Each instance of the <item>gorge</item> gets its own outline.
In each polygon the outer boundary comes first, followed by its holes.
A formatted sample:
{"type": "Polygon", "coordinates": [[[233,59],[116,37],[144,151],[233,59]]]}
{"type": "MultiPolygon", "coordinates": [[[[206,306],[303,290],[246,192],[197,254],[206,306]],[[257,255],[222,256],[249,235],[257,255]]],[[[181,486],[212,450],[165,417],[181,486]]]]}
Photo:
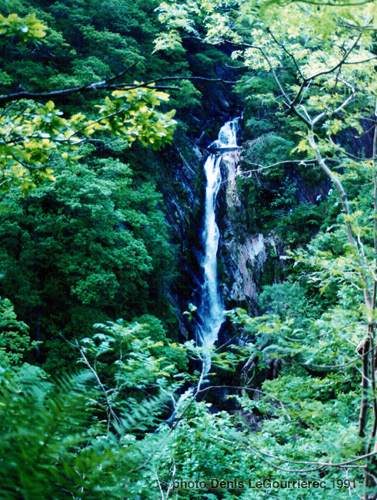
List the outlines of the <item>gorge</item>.
{"type": "Polygon", "coordinates": [[[376,59],[377,2],[368,0],[301,1],[135,0],[0,0],[0,467],[2,500],[234,500],[338,500],[342,499],[377,500],[377,374],[376,367],[377,293],[377,180],[376,59]]]}

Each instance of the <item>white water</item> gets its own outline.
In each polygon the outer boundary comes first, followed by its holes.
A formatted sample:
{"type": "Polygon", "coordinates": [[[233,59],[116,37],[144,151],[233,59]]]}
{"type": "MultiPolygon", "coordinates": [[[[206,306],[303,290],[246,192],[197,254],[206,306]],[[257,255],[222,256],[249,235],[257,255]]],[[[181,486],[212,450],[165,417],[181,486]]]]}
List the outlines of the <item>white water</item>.
{"type": "Polygon", "coordinates": [[[205,163],[204,168],[207,182],[206,186],[204,220],[203,235],[205,255],[202,265],[204,276],[200,303],[197,311],[199,319],[198,340],[205,349],[203,356],[201,375],[197,385],[186,390],[179,398],[170,417],[167,421],[169,425],[177,419],[180,411],[190,398],[196,397],[205,376],[211,368],[211,348],[217,340],[219,331],[225,319],[222,301],[217,278],[217,254],[219,238],[219,231],[216,221],[216,201],[221,182],[221,172],[220,165],[224,154],[231,148],[237,148],[236,134],[238,126],[238,118],[225,124],[220,130],[218,139],[209,146],[216,149],[217,153],[209,156],[205,163]]]}
{"type": "Polygon", "coordinates": [[[204,167],[207,182],[206,186],[203,237],[205,254],[202,266],[204,273],[204,282],[202,288],[200,304],[198,308],[199,324],[199,340],[201,345],[205,347],[203,363],[203,372],[207,375],[211,366],[211,357],[210,350],[217,340],[219,331],[225,319],[224,310],[217,277],[217,255],[219,239],[219,229],[216,220],[216,201],[221,182],[221,170],[220,166],[223,154],[220,150],[237,147],[236,135],[238,119],[226,123],[221,129],[217,139],[209,146],[217,148],[217,154],[211,154],[206,161],[204,167]]]}

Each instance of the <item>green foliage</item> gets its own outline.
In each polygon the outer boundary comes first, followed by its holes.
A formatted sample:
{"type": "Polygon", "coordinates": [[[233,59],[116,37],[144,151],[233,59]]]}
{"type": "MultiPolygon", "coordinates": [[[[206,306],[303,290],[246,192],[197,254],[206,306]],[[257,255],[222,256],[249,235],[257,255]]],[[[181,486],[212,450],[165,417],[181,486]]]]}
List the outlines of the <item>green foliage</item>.
{"type": "MultiPolygon", "coordinates": [[[[64,113],[56,108],[53,102],[49,101],[44,105],[22,100],[18,103],[5,106],[0,116],[1,133],[0,142],[0,189],[7,190],[15,184],[25,193],[46,179],[54,180],[51,164],[57,153],[71,162],[77,160],[77,145],[91,138],[95,132],[104,131],[121,137],[126,147],[138,139],[145,145],[152,145],[154,150],[171,141],[176,122],[172,119],[174,111],[160,112],[156,108],[169,99],[167,94],[135,82],[124,89],[111,92],[113,98],[105,97],[104,102],[91,103],[86,112],[64,113]],[[92,112],[99,106],[99,117],[92,112]]],[[[92,53],[84,58],[73,57],[76,53],[73,48],[67,53],[69,47],[52,16],[44,11],[37,12],[55,26],[46,34],[46,26],[39,22],[34,12],[23,17],[13,13],[0,19],[0,43],[3,47],[4,68],[1,77],[5,94],[17,93],[16,89],[8,89],[7,85],[14,86],[15,81],[24,81],[28,92],[35,90],[47,94],[60,88],[76,87],[76,92],[83,86],[93,84],[92,91],[98,91],[95,85],[114,76],[114,65],[92,53]],[[8,37],[19,38],[22,43],[43,39],[44,45],[40,44],[24,63],[28,45],[18,48],[9,45],[8,37]],[[42,52],[45,50],[63,51],[58,72],[42,52]],[[64,58],[69,61],[68,68],[72,73],[66,78],[62,71],[64,58]]],[[[119,33],[112,33],[103,28],[99,32],[92,26],[81,26],[82,35],[100,46],[100,37],[109,54],[110,47],[106,45],[109,41],[113,49],[123,40],[119,33]]],[[[51,10],[59,12],[59,18],[68,15],[66,7],[56,2],[51,10]]],[[[126,62],[121,60],[122,51],[117,47],[118,63],[129,63],[129,55],[134,59],[135,55],[129,52],[125,43],[126,62]]],[[[75,9],[86,18],[79,2],[70,14],[75,16],[75,9]]],[[[27,10],[31,6],[26,2],[19,10],[27,10]]]]}
{"type": "MultiPolygon", "coordinates": [[[[313,205],[304,203],[301,203],[288,210],[284,210],[283,215],[277,223],[276,226],[276,232],[292,248],[308,243],[318,231],[323,224],[323,220],[328,204],[313,205]]],[[[284,190],[282,190],[282,195],[285,196],[284,190]]]]}
{"type": "Polygon", "coordinates": [[[0,461],[1,473],[4,479],[0,487],[1,495],[5,500],[12,500],[20,497],[32,500],[57,498],[55,499],[81,498],[102,499],[104,495],[117,499],[125,498],[126,492],[124,481],[130,471],[142,457],[132,436],[123,431],[121,434],[106,432],[102,424],[94,415],[97,404],[95,400],[99,393],[93,384],[93,376],[89,371],[63,378],[55,385],[37,379],[32,382],[28,371],[17,379],[7,372],[2,372],[0,393],[1,407],[1,456],[7,458],[0,461]]]}
{"type": "Polygon", "coordinates": [[[99,331],[94,336],[72,344],[79,352],[79,360],[87,370],[78,374],[64,375],[56,382],[47,381],[43,370],[24,364],[17,373],[1,368],[0,379],[0,447],[1,451],[0,470],[5,479],[0,486],[1,497],[7,500],[21,497],[32,499],[65,499],[70,497],[99,499],[106,495],[115,499],[134,498],[135,494],[149,491],[155,479],[153,455],[163,452],[167,439],[166,433],[147,433],[156,428],[168,398],[180,385],[173,378],[179,365],[185,364],[184,348],[175,344],[167,344],[163,328],[156,318],[145,316],[142,323],[128,323],[121,321],[96,326],[99,331]]]}
{"type": "MultiPolygon", "coordinates": [[[[100,113],[104,117],[94,122],[83,125],[82,128],[86,134],[91,134],[100,123],[99,128],[118,134],[125,139],[130,144],[138,138],[145,146],[151,142],[153,149],[159,149],[163,143],[171,142],[175,123],[177,122],[171,118],[176,114],[174,110],[164,114],[156,111],[155,107],[169,100],[168,94],[151,89],[141,87],[135,89],[113,91],[112,96],[116,99],[105,98],[105,105],[100,107],[100,113]]],[[[85,117],[80,117],[79,122],[85,117]]]]}
{"type": "MultiPolygon", "coordinates": [[[[26,90],[40,92],[95,84],[87,93],[74,92],[57,102],[20,101],[4,108],[0,118],[0,187],[5,191],[0,219],[1,293],[5,298],[0,303],[0,363],[12,367],[0,373],[0,448],[1,496],[5,499],[97,499],[217,498],[318,500],[365,496],[360,457],[371,448],[375,439],[372,420],[364,428],[371,441],[358,437],[357,427],[361,402],[359,383],[360,359],[355,350],[365,336],[365,321],[375,321],[375,312],[360,305],[375,279],[373,166],[365,118],[374,115],[374,54],[375,2],[366,2],[361,10],[345,4],[337,11],[329,4],[207,0],[157,4],[154,0],[139,3],[128,0],[49,2],[21,0],[5,3],[0,22],[2,65],[0,80],[2,94],[26,90]],[[173,273],[173,257],[160,196],[153,181],[165,182],[152,151],[171,141],[175,122],[165,91],[138,83],[122,85],[117,75],[123,72],[133,83],[191,72],[216,79],[227,56],[215,48],[203,49],[202,41],[224,45],[226,53],[235,42],[234,65],[247,68],[236,89],[245,104],[246,137],[253,138],[243,156],[251,177],[238,179],[238,188],[249,207],[243,221],[249,234],[275,229],[291,247],[312,241],[294,254],[295,266],[287,270],[299,280],[265,286],[258,301],[264,315],[252,318],[240,309],[229,313],[240,337],[239,344],[215,353],[212,367],[227,369],[227,387],[236,381],[238,388],[217,388],[216,406],[194,400],[213,390],[188,373],[186,354],[198,360],[209,354],[189,341],[183,346],[169,341],[166,328],[168,285],[173,273]],[[320,179],[312,159],[329,164],[331,181],[346,188],[351,209],[339,215],[340,207],[331,198],[321,205],[299,204],[296,195],[303,178],[309,186],[320,179]],[[228,487],[218,491],[207,482],[214,478],[243,481],[302,479],[326,480],[326,489],[228,487]],[[52,383],[43,371],[25,363],[39,335],[43,341],[39,360],[49,373],[71,372],[52,383]],[[174,479],[204,479],[207,485],[201,489],[172,488],[174,479]],[[153,40],[158,34],[157,14],[169,29],[157,39],[157,52],[152,58],[153,40]],[[356,480],[355,488],[327,488],[336,479],[356,480]],[[71,375],[77,354],[87,372],[71,375]],[[360,59],[363,63],[336,65],[355,43],[347,63],[360,59]],[[109,95],[99,90],[104,79],[115,83],[109,95]],[[232,414],[220,409],[231,406],[232,414]]],[[[193,114],[202,97],[207,110],[218,99],[230,113],[233,106],[214,94],[208,82],[197,86],[185,79],[172,96],[180,118],[193,114]]],[[[370,405],[375,395],[366,390],[370,405]]]]}
{"type": "Polygon", "coordinates": [[[291,207],[297,204],[297,200],[296,196],[297,186],[296,182],[292,181],[287,178],[282,182],[282,186],[277,190],[275,200],[271,204],[272,207],[283,208],[291,207]]]}
{"type": "Polygon", "coordinates": [[[163,143],[171,141],[175,122],[172,118],[174,111],[164,114],[156,111],[155,107],[169,98],[167,94],[146,88],[138,88],[128,91],[114,91],[112,94],[116,99],[105,98],[105,105],[99,106],[102,117],[95,120],[87,120],[85,114],[77,113],[68,120],[61,117],[63,113],[55,108],[54,102],[50,101],[44,106],[26,106],[21,103],[18,114],[14,114],[12,106],[5,110],[0,119],[3,135],[0,139],[0,187],[7,189],[15,182],[24,193],[45,179],[55,180],[49,167],[53,156],[60,153],[65,160],[72,162],[80,158],[77,154],[77,145],[97,131],[108,131],[124,139],[128,145],[138,139],[145,145],[151,143],[154,149],[158,149],[163,143]]]}
{"type": "MultiPolygon", "coordinates": [[[[270,165],[284,161],[289,159],[290,152],[293,146],[293,142],[277,135],[273,134],[266,135],[262,135],[250,143],[248,144],[244,161],[249,164],[255,167],[258,165],[270,165]]],[[[280,165],[275,165],[277,166],[266,169],[263,174],[267,180],[276,181],[282,181],[285,171],[284,166],[280,165]]]]}
{"type": "Polygon", "coordinates": [[[31,342],[29,335],[29,327],[22,321],[17,320],[17,316],[14,311],[14,308],[9,299],[0,299],[0,365],[4,367],[10,365],[19,365],[27,353],[37,346],[37,342],[31,342]]]}
{"type": "MultiPolygon", "coordinates": [[[[123,316],[131,319],[136,313],[159,312],[160,303],[154,298],[160,295],[162,283],[169,279],[172,254],[168,244],[168,236],[163,214],[159,208],[161,197],[150,182],[137,189],[129,168],[118,160],[96,160],[91,169],[83,164],[72,168],[60,166],[55,183],[42,186],[38,193],[23,199],[14,212],[2,213],[0,224],[3,279],[0,284],[6,296],[14,301],[18,313],[29,322],[32,329],[40,328],[42,340],[53,341],[42,349],[58,348],[61,341],[57,336],[60,331],[67,337],[87,335],[93,323],[115,317],[123,316]]],[[[18,203],[18,199],[9,193],[9,203],[18,203]]]]}
{"type": "MultiPolygon", "coordinates": [[[[265,315],[258,318],[250,318],[242,311],[233,311],[232,317],[252,339],[243,346],[245,354],[249,351],[249,359],[244,368],[248,391],[237,399],[246,415],[258,415],[260,428],[258,434],[248,434],[248,444],[261,458],[257,469],[260,474],[267,476],[269,466],[282,467],[286,473],[293,469],[297,472],[303,467],[314,470],[309,477],[315,477],[315,463],[340,463],[351,457],[363,454],[363,441],[357,435],[356,424],[360,403],[355,364],[360,361],[354,357],[354,346],[363,330],[362,320],[350,303],[350,297],[340,297],[338,305],[320,316],[304,297],[302,289],[296,284],[286,284],[265,287],[261,297],[261,305],[280,316],[265,315]],[[259,391],[254,385],[258,380],[258,373],[263,372],[276,359],[280,361],[279,376],[263,383],[259,391]]],[[[320,475],[328,481],[345,477],[339,469],[330,467],[320,475]]],[[[354,469],[357,487],[356,491],[362,491],[362,476],[354,469]]],[[[291,489],[287,492],[279,491],[279,498],[289,498],[296,493],[291,489]]],[[[328,498],[328,491],[315,490],[319,498],[328,498]]],[[[278,469],[273,472],[274,479],[280,478],[278,469]]],[[[340,492],[333,491],[334,498],[340,498],[340,492]]],[[[297,477],[293,472],[288,478],[297,477]]]]}
{"type": "Polygon", "coordinates": [[[47,27],[40,22],[36,17],[34,13],[30,14],[23,18],[14,13],[7,16],[0,15],[0,35],[7,37],[18,38],[21,42],[35,41],[41,38],[45,37],[47,27]]]}
{"type": "Polygon", "coordinates": [[[166,334],[160,321],[152,316],[146,315],[139,318],[139,322],[127,323],[122,320],[95,325],[96,330],[100,331],[91,338],[82,339],[83,352],[87,355],[89,359],[94,358],[94,367],[97,372],[110,380],[114,377],[112,382],[116,381],[117,396],[120,398],[122,390],[126,391],[131,388],[139,390],[154,387],[157,382],[161,385],[167,385],[162,383],[163,379],[168,379],[177,373],[177,368],[184,368],[186,364],[183,346],[175,343],[167,344],[166,334]]]}
{"type": "Polygon", "coordinates": [[[65,496],[69,495],[68,491],[80,491],[86,474],[99,474],[96,465],[96,449],[86,450],[81,455],[73,450],[79,450],[85,439],[83,433],[90,410],[82,413],[79,409],[84,406],[86,386],[88,381],[88,375],[75,376],[61,381],[59,387],[54,388],[48,383],[39,381],[32,384],[22,378],[19,384],[9,373],[3,371],[1,375],[1,456],[9,458],[1,460],[1,470],[4,480],[1,485],[2,497],[8,500],[21,496],[33,499],[42,498],[51,498],[64,488],[67,492],[65,496]]]}
{"type": "Polygon", "coordinates": [[[297,283],[284,282],[280,284],[266,285],[261,293],[259,297],[258,302],[263,312],[278,315],[283,320],[294,317],[296,325],[302,327],[306,325],[311,317],[315,316],[316,309],[311,302],[305,295],[305,290],[297,283]]]}
{"type": "Polygon", "coordinates": [[[188,80],[182,80],[180,83],[180,90],[174,93],[171,103],[174,106],[178,106],[182,111],[186,112],[192,110],[200,104],[200,99],[202,96],[201,92],[195,88],[195,86],[188,80]]]}

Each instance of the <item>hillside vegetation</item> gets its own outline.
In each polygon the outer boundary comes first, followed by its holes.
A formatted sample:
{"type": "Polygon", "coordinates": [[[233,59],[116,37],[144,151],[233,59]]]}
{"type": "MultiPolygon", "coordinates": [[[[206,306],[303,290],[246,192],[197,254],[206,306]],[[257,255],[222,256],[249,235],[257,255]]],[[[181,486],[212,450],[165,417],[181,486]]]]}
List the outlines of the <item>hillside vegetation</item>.
{"type": "MultiPolygon", "coordinates": [[[[0,0],[0,404],[0,497],[5,500],[201,499],[288,500],[377,499],[376,299],[377,295],[377,99],[376,56],[377,5],[375,1],[185,0],[181,2],[149,0],[0,0]],[[178,165],[190,169],[190,161],[215,138],[222,122],[241,114],[242,148],[236,187],[248,209],[238,217],[246,235],[275,235],[284,249],[278,274],[265,276],[258,285],[257,317],[237,307],[227,311],[229,340],[213,349],[212,372],[204,380],[201,371],[203,349],[178,331],[184,321],[195,329],[195,305],[187,303],[187,311],[177,311],[176,290],[194,295],[187,271],[180,268],[182,247],[186,247],[185,263],[195,261],[189,246],[201,217],[175,172],[178,165]],[[175,228],[181,223],[189,227],[184,243],[175,228]]],[[[194,172],[194,184],[200,193],[203,176],[194,172]]]]}

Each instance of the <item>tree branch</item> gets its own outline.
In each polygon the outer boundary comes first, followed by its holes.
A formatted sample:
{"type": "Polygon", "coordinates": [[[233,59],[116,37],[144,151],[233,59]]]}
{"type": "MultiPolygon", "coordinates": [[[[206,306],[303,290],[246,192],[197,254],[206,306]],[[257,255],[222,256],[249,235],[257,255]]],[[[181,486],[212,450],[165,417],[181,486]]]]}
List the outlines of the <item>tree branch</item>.
{"type": "Polygon", "coordinates": [[[55,98],[62,98],[72,94],[105,90],[131,90],[139,88],[150,88],[164,90],[179,90],[179,87],[155,87],[154,84],[160,82],[178,80],[207,81],[212,82],[221,82],[229,84],[234,84],[238,81],[230,81],[219,78],[210,78],[198,76],[176,76],[162,77],[145,82],[139,83],[120,83],[116,84],[110,83],[121,77],[126,72],[122,72],[115,76],[100,82],[95,82],[85,85],[47,92],[35,92],[23,91],[10,94],[4,96],[0,96],[0,106],[1,106],[8,102],[24,99],[33,99],[35,100],[55,98]]]}
{"type": "Polygon", "coordinates": [[[291,58],[297,70],[301,77],[301,78],[305,80],[305,78],[301,71],[301,69],[296,59],[292,53],[288,51],[286,47],[281,43],[280,43],[272,32],[270,28],[268,26],[267,31],[267,32],[272,38],[277,45],[282,48],[285,53],[291,58]]]}
{"type": "MultiPolygon", "coordinates": [[[[119,418],[114,411],[111,403],[108,397],[108,393],[106,389],[102,383],[96,371],[92,366],[86,356],[77,339],[75,339],[75,344],[82,357],[83,360],[89,369],[93,374],[97,382],[104,394],[107,406],[111,415],[118,424],[120,423],[120,419],[119,418]]],[[[108,425],[109,427],[109,423],[108,421],[108,425]]]]}
{"type": "Polygon", "coordinates": [[[374,2],[374,0],[363,0],[359,2],[317,2],[314,0],[298,0],[303,3],[310,4],[318,6],[328,6],[341,7],[358,6],[363,5],[374,2]]]}
{"type": "MultiPolygon", "coordinates": [[[[257,455],[263,460],[274,468],[282,471],[294,473],[305,473],[320,470],[326,467],[349,468],[365,468],[365,465],[350,465],[356,462],[367,459],[376,455],[375,452],[366,454],[347,461],[338,463],[324,462],[295,461],[275,456],[265,452],[260,451],[250,447],[241,441],[237,442],[257,455]],[[309,469],[288,469],[280,467],[268,461],[265,457],[268,457],[276,460],[299,465],[299,464],[306,465],[313,465],[316,467],[309,469]]],[[[210,434],[211,438],[235,445],[234,442],[224,438],[210,434]]]]}
{"type": "Polygon", "coordinates": [[[369,339],[363,344],[362,361],[362,398],[360,407],[359,426],[359,437],[365,437],[365,430],[367,421],[368,399],[368,364],[368,356],[367,351],[369,351],[369,339]]]}
{"type": "Polygon", "coordinates": [[[362,35],[362,33],[360,33],[356,38],[354,42],[351,46],[345,53],[342,59],[334,66],[333,67],[326,70],[321,71],[311,76],[306,79],[307,81],[312,80],[320,76],[324,75],[329,74],[335,71],[341,66],[343,65],[348,57],[354,49],[359,41],[362,35]]]}

